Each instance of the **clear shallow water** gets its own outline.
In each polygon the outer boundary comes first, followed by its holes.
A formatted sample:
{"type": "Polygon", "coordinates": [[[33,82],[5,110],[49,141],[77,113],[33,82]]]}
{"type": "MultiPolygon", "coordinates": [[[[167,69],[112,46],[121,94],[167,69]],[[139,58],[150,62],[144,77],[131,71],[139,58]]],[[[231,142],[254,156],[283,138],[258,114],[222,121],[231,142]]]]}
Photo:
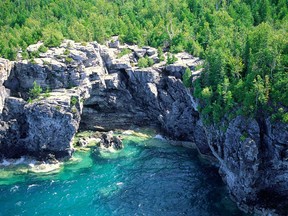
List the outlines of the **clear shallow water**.
{"type": "Polygon", "coordinates": [[[78,162],[71,162],[64,165],[56,172],[48,174],[33,173],[26,169],[0,168],[0,215],[98,215],[102,216],[109,215],[190,215],[208,216],[227,215],[244,215],[229,198],[226,190],[218,174],[216,168],[200,160],[195,150],[171,146],[163,141],[152,139],[146,139],[131,136],[124,140],[125,149],[115,153],[94,151],[88,152],[78,152],[75,156],[78,162]]]}

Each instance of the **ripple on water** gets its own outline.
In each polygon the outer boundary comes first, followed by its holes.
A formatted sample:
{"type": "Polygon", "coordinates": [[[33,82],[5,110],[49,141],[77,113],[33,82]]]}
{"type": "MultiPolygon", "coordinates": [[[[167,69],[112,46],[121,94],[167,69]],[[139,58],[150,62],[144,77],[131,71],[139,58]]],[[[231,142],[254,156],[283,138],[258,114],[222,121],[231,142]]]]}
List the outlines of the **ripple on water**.
{"type": "Polygon", "coordinates": [[[165,140],[153,139],[151,135],[137,137],[131,132],[124,136],[124,149],[117,152],[105,151],[77,152],[72,160],[64,164],[60,164],[57,172],[50,172],[46,174],[27,171],[18,173],[12,168],[0,168],[0,197],[1,215],[102,215],[202,215],[216,216],[221,215],[243,215],[229,198],[226,190],[217,172],[216,168],[200,161],[195,150],[169,146],[165,140]]]}

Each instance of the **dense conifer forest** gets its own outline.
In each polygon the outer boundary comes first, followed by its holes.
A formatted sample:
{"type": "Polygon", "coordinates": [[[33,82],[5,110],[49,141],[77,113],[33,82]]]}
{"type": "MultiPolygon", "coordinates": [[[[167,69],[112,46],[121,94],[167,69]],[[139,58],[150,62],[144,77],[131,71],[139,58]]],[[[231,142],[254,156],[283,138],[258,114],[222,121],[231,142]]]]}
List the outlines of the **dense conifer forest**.
{"type": "Polygon", "coordinates": [[[201,102],[200,110],[207,123],[218,123],[224,118],[229,120],[235,116],[241,114],[255,117],[271,115],[273,119],[288,122],[288,10],[288,0],[154,0],[3,0],[0,3],[0,56],[12,60],[16,60],[17,52],[21,49],[23,58],[30,58],[24,48],[40,40],[44,41],[46,47],[58,46],[65,37],[79,42],[94,41],[102,42],[114,35],[119,35],[123,42],[168,49],[173,53],[185,51],[205,59],[205,70],[200,79],[193,83],[193,93],[201,102]]]}

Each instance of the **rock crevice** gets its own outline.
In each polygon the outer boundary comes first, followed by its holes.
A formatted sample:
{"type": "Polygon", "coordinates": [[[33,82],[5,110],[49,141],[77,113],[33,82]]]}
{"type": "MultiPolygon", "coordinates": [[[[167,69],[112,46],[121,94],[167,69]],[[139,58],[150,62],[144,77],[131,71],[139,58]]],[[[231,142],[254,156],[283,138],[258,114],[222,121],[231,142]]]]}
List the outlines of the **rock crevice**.
{"type": "Polygon", "coordinates": [[[121,45],[115,42],[108,47],[94,42],[83,45],[66,39],[59,48],[51,48],[45,53],[40,53],[39,58],[35,58],[33,62],[23,60],[16,62],[0,59],[0,154],[6,157],[18,157],[26,154],[42,158],[53,155],[58,159],[70,157],[73,151],[72,141],[75,134],[78,130],[90,130],[107,131],[117,129],[128,129],[132,127],[147,126],[160,128],[171,139],[194,142],[202,154],[213,156],[219,161],[220,169],[220,174],[237,202],[241,206],[251,210],[266,208],[276,209],[279,214],[283,213],[283,206],[287,205],[288,183],[288,124],[273,121],[269,118],[258,121],[241,116],[237,117],[229,122],[223,123],[222,127],[213,125],[204,126],[197,110],[197,102],[183,84],[181,78],[187,68],[191,68],[193,76],[198,76],[202,70],[195,71],[197,65],[201,64],[201,60],[186,53],[177,54],[178,61],[170,65],[158,59],[156,50],[150,47],[138,48],[137,46],[121,45]],[[32,101],[28,100],[34,81],[45,91],[32,101]],[[153,60],[154,64],[146,68],[139,68],[137,64],[139,59],[144,57],[153,60]],[[274,202],[265,198],[265,194],[270,194],[280,202],[274,202]]]}

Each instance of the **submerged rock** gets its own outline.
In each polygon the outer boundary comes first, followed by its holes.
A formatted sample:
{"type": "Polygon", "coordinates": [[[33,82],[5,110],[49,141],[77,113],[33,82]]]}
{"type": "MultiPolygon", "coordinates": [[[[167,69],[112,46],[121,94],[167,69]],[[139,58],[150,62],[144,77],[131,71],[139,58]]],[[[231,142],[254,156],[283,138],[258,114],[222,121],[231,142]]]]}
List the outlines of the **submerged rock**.
{"type": "MultiPolygon", "coordinates": [[[[121,46],[116,40],[107,47],[93,42],[84,45],[73,41],[65,40],[59,48],[51,48],[33,62],[23,60],[13,63],[4,59],[0,59],[0,155],[7,157],[19,157],[23,155],[29,155],[54,161],[68,157],[73,153],[72,140],[79,127],[83,130],[106,131],[118,129],[127,129],[137,126],[146,126],[160,128],[167,138],[195,143],[202,154],[212,155],[219,161],[221,174],[235,200],[242,206],[248,205],[248,209],[263,208],[278,209],[281,215],[281,206],[287,205],[288,177],[288,133],[287,124],[274,122],[270,118],[260,119],[249,119],[239,116],[229,122],[222,122],[218,125],[204,126],[197,110],[197,104],[182,82],[182,75],[188,67],[192,70],[192,76],[199,76],[201,69],[195,71],[197,67],[203,61],[186,53],[176,54],[177,60],[173,65],[167,65],[157,57],[157,50],[150,47],[139,48],[135,46],[125,45],[121,46]],[[33,100],[28,100],[34,81],[46,92],[39,95],[33,100]],[[156,64],[146,68],[136,68],[137,61],[144,56],[153,60],[156,64]],[[277,201],[267,198],[268,193],[277,201]],[[127,52],[120,56],[123,49],[127,52]]],[[[101,145],[105,148],[122,149],[123,145],[121,138],[108,134],[102,134],[101,145]]],[[[78,144],[82,146],[87,144],[83,138],[78,144]]]]}
{"type": "Polygon", "coordinates": [[[123,148],[124,147],[121,139],[121,136],[114,136],[108,133],[109,134],[103,133],[105,134],[102,134],[100,142],[100,146],[103,146],[105,148],[109,148],[111,147],[115,149],[115,150],[119,150],[123,148]]]}

